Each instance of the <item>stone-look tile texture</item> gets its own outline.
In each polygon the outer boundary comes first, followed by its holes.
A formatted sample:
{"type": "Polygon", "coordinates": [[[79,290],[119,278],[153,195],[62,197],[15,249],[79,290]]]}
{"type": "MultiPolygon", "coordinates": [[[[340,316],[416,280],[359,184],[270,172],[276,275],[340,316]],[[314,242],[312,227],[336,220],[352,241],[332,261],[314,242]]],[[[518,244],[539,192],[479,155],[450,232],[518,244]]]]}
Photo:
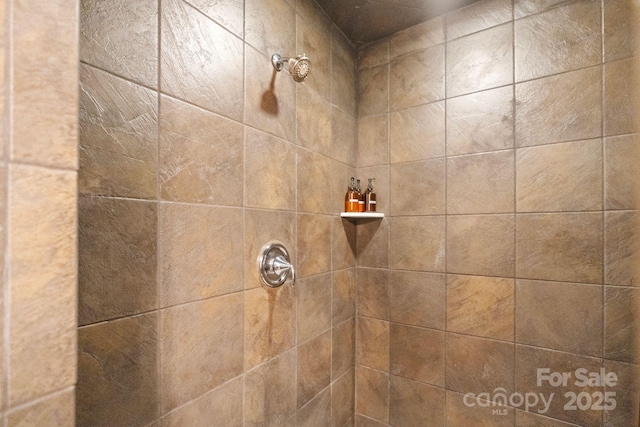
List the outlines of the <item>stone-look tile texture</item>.
{"type": "Polygon", "coordinates": [[[618,407],[610,411],[565,411],[558,402],[545,416],[510,407],[505,416],[492,415],[491,407],[467,407],[461,399],[467,392],[491,392],[500,387],[511,393],[519,383],[521,392],[537,390],[534,380],[537,367],[552,365],[561,371],[609,366],[629,378],[637,367],[639,318],[636,290],[640,283],[640,167],[635,84],[633,2],[626,0],[481,0],[461,9],[397,33],[358,49],[358,177],[376,177],[387,219],[356,222],[357,301],[356,364],[356,426],[394,427],[443,425],[460,426],[572,426],[636,425],[638,394],[633,381],[617,385],[618,407]],[[567,365],[525,361],[528,349],[570,361],[567,365]],[[446,366],[441,374],[436,355],[444,338],[446,366]],[[441,79],[441,51],[445,51],[444,75],[441,79]]]}

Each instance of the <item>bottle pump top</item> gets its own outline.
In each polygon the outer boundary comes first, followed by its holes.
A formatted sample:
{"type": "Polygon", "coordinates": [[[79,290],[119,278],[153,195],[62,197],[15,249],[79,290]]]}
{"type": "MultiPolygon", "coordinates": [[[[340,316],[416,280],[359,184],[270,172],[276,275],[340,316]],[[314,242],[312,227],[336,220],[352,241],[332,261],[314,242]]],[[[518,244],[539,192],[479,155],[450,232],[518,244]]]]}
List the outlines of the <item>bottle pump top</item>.
{"type": "Polygon", "coordinates": [[[374,179],[370,178],[368,180],[368,189],[369,191],[373,191],[373,187],[372,180],[374,179]]]}
{"type": "Polygon", "coordinates": [[[350,184],[349,189],[354,190],[355,190],[355,181],[354,183],[355,178],[353,177],[351,177],[351,181],[350,184]]]}

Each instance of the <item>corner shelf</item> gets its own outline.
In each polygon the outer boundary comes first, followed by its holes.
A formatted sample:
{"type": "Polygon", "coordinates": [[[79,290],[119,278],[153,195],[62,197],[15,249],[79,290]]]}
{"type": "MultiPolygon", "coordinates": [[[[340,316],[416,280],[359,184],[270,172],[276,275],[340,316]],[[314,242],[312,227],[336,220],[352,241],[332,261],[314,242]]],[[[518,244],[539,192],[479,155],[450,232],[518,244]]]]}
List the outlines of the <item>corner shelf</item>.
{"type": "Polygon", "coordinates": [[[343,218],[362,219],[380,219],[385,217],[384,213],[372,212],[343,212],[339,215],[343,218]]]}

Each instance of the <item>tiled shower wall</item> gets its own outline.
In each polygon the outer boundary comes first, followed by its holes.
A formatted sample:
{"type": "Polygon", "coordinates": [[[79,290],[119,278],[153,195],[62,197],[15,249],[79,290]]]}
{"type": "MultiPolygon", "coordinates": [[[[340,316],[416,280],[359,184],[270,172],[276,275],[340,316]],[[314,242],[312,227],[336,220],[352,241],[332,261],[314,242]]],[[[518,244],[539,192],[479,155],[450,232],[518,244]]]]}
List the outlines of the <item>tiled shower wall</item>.
{"type": "Polygon", "coordinates": [[[0,197],[0,269],[2,280],[0,311],[2,329],[0,371],[0,422],[7,427],[52,425],[70,427],[74,426],[74,397],[76,377],[76,286],[77,222],[76,218],[77,142],[77,45],[78,10],[74,0],[57,0],[42,2],[36,0],[0,1],[0,197]]]}
{"type": "Polygon", "coordinates": [[[638,334],[640,297],[640,138],[632,104],[633,52],[632,1],[586,0],[574,1],[486,0],[366,46],[359,51],[358,174],[361,178],[375,177],[381,208],[389,217],[357,226],[357,283],[356,410],[358,426],[594,426],[636,426],[638,422],[638,334]],[[540,416],[541,405],[526,412],[512,407],[499,416],[492,407],[465,406],[464,393],[484,393],[491,399],[498,387],[507,393],[557,393],[549,410],[540,416]],[[617,387],[592,388],[536,386],[536,368],[568,373],[583,367],[594,373],[602,367],[619,375],[617,387]],[[617,408],[611,411],[563,410],[566,391],[616,391],[617,408]]]}
{"type": "Polygon", "coordinates": [[[340,221],[345,186],[356,167],[356,61],[354,49],[311,0],[275,0],[217,1],[197,0],[81,0],[79,228],[79,380],[77,390],[77,426],[151,425],[156,426],[341,426],[353,424],[354,403],[355,303],[355,224],[340,221]],[[285,242],[297,267],[297,282],[269,292],[259,284],[256,261],[261,246],[273,238],[285,242]],[[311,78],[297,85],[286,72],[275,73],[269,58],[275,51],[287,56],[305,52],[314,63],[311,78]]]}

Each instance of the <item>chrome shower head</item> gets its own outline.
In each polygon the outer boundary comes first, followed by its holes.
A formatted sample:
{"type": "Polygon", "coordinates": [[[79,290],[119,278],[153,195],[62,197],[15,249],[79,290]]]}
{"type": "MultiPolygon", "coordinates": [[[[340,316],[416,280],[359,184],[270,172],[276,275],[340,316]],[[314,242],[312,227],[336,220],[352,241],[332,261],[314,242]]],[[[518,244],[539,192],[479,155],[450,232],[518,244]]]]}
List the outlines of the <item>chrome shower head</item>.
{"type": "Polygon", "coordinates": [[[302,82],[307,78],[311,70],[311,63],[309,59],[305,54],[299,55],[294,58],[283,58],[278,54],[274,54],[271,59],[274,67],[278,72],[282,70],[284,64],[287,64],[288,71],[296,82],[302,82]]]}

